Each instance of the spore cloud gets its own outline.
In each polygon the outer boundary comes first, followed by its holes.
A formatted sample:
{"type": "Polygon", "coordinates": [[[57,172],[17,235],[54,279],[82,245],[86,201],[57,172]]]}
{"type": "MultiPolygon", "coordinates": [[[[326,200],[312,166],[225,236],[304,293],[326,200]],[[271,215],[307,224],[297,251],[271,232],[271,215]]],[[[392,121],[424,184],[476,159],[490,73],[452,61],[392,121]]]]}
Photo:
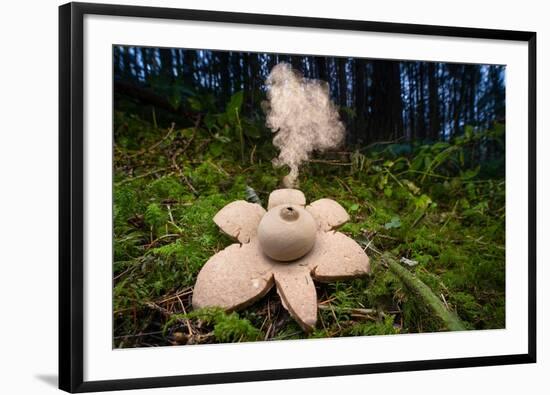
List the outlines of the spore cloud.
{"type": "Polygon", "coordinates": [[[266,108],[266,124],[274,133],[273,144],[280,152],[278,157],[273,160],[275,167],[288,166],[291,172],[282,180],[285,187],[296,187],[300,167],[303,163],[308,161],[314,151],[320,152],[336,147],[342,142],[345,132],[344,126],[340,120],[337,109],[330,99],[328,84],[323,81],[304,78],[300,73],[292,69],[288,63],[278,63],[271,71],[266,81],[268,102],[266,108]]]}

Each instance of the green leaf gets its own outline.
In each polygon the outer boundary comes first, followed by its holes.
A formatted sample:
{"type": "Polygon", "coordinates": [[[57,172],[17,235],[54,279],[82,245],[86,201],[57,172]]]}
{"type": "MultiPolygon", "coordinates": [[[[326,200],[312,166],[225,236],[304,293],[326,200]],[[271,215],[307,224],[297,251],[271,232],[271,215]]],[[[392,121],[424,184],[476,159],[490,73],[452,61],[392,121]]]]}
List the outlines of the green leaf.
{"type": "Polygon", "coordinates": [[[442,150],[448,148],[450,144],[446,142],[438,142],[433,145],[433,150],[442,150]]]}
{"type": "Polygon", "coordinates": [[[218,114],[214,117],[216,117],[216,122],[218,126],[223,128],[224,127],[226,126],[228,122],[228,118],[226,114],[224,113],[220,113],[222,114],[218,114]]]}
{"type": "Polygon", "coordinates": [[[478,174],[480,170],[480,166],[478,166],[474,169],[469,169],[462,173],[462,177],[464,180],[468,180],[473,178],[478,175],[478,174]]]}
{"type": "Polygon", "coordinates": [[[420,170],[423,166],[424,160],[426,156],[427,155],[423,154],[419,153],[413,160],[411,165],[411,169],[414,170],[420,170]]]}
{"type": "Polygon", "coordinates": [[[422,209],[426,209],[432,202],[431,198],[428,196],[424,194],[421,195],[421,196],[415,199],[415,204],[417,208],[422,209]]]}
{"type": "Polygon", "coordinates": [[[232,95],[232,96],[226,107],[226,115],[228,119],[231,122],[235,122],[238,113],[240,113],[243,101],[243,91],[239,91],[232,95]]]}
{"type": "Polygon", "coordinates": [[[396,216],[392,217],[391,221],[385,224],[384,227],[387,229],[397,228],[401,227],[402,224],[399,216],[396,216]]]}

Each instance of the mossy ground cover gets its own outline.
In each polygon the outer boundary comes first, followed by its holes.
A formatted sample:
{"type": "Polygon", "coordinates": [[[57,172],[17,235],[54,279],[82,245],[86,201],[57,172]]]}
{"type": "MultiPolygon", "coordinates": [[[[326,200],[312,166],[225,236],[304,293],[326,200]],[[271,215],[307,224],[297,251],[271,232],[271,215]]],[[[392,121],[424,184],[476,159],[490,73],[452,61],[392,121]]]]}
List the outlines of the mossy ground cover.
{"type": "Polygon", "coordinates": [[[505,222],[503,161],[480,162],[479,155],[487,141],[502,140],[503,128],[496,126],[493,130],[470,132],[450,142],[404,144],[400,143],[355,147],[314,158],[300,173],[300,187],[309,201],[325,197],[339,201],[347,210],[352,218],[341,230],[364,246],[371,259],[372,275],[367,278],[327,284],[316,284],[319,304],[319,319],[316,331],[306,335],[287,313],[274,290],[244,311],[228,313],[215,309],[192,311],[191,298],[196,276],[208,258],[234,242],[221,233],[212,220],[216,212],[229,202],[247,197],[247,185],[254,189],[265,206],[269,193],[280,185],[286,169],[274,169],[270,161],[276,154],[261,119],[241,117],[231,108],[219,115],[197,111],[174,123],[157,118],[156,114],[137,111],[127,104],[115,112],[114,181],[114,233],[113,292],[114,348],[209,343],[397,334],[447,330],[443,322],[382,262],[379,251],[410,260],[403,267],[426,285],[448,310],[456,313],[467,329],[503,328],[505,324],[505,222]]]}

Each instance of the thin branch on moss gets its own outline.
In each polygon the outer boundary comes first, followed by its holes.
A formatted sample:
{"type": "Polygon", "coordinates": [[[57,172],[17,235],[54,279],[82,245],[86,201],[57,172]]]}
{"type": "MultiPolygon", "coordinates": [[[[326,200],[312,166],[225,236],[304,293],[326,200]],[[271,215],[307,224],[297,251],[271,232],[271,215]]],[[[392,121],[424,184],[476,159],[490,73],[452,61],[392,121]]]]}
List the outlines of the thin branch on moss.
{"type": "Polygon", "coordinates": [[[454,312],[448,310],[438,297],[437,297],[427,285],[406,269],[389,253],[384,253],[382,256],[382,262],[403,282],[406,287],[415,292],[440,320],[442,321],[446,328],[452,331],[462,331],[466,330],[465,326],[454,312]]]}
{"type": "Polygon", "coordinates": [[[168,170],[168,168],[159,168],[161,169],[156,169],[139,175],[131,178],[127,178],[115,183],[114,184],[115,187],[118,186],[128,183],[130,183],[139,179],[154,175],[158,173],[164,172],[168,170]]]}

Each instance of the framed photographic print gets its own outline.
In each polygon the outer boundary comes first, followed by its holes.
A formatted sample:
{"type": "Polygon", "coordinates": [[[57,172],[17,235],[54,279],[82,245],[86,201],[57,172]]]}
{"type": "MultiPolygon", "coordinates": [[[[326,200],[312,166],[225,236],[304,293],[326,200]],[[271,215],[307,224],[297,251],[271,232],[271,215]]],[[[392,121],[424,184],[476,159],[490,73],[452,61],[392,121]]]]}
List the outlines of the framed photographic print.
{"type": "Polygon", "coordinates": [[[70,3],[60,7],[59,57],[60,137],[60,261],[59,381],[61,390],[79,392],[527,363],[536,361],[535,234],[536,34],[528,32],[83,3],[70,3]]]}

